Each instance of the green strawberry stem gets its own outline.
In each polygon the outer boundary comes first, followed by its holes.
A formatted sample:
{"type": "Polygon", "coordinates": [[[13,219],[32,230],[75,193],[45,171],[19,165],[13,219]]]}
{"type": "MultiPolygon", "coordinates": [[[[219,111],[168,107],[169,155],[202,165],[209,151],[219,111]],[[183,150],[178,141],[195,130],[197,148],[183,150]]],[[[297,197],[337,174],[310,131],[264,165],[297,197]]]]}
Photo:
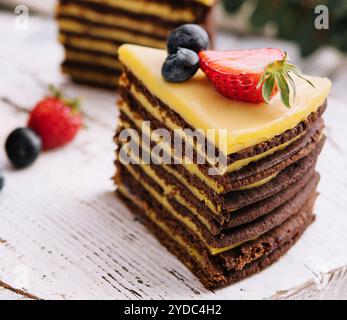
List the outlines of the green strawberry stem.
{"type": "Polygon", "coordinates": [[[49,91],[51,94],[51,96],[57,99],[62,101],[65,105],[69,106],[74,113],[78,113],[80,111],[81,103],[81,99],[79,98],[72,99],[64,96],[61,90],[60,90],[56,87],[54,85],[50,84],[48,87],[49,91]]]}
{"type": "Polygon", "coordinates": [[[281,96],[281,100],[287,108],[291,108],[290,97],[290,93],[293,92],[294,101],[296,96],[296,88],[295,83],[291,75],[293,74],[308,82],[312,87],[314,87],[313,83],[307,79],[303,77],[300,69],[296,66],[294,64],[288,63],[288,56],[285,52],[285,57],[281,60],[275,62],[268,65],[257,86],[257,88],[262,87],[262,94],[265,102],[269,103],[275,86],[277,86],[281,96]]]}

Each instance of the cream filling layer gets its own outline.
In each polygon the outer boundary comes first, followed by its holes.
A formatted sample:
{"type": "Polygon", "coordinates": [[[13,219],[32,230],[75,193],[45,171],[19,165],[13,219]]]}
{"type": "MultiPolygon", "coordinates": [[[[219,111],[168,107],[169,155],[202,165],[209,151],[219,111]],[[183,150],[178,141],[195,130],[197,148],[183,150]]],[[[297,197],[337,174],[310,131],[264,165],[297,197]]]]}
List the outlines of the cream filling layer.
{"type": "Polygon", "coordinates": [[[104,38],[120,42],[129,43],[137,43],[135,44],[150,46],[158,48],[165,48],[166,44],[166,40],[158,40],[149,36],[142,35],[129,32],[123,30],[111,29],[98,26],[88,25],[77,21],[64,18],[57,20],[61,31],[78,33],[82,35],[85,34],[91,36],[104,38]]]}
{"type": "MultiPolygon", "coordinates": [[[[141,1],[135,0],[104,0],[101,2],[105,5],[107,5],[141,15],[151,15],[156,16],[168,21],[193,22],[195,21],[196,17],[193,11],[189,6],[183,9],[176,9],[168,4],[164,4],[159,2],[141,1]]],[[[213,0],[199,0],[197,1],[210,7],[213,3],[213,0]]],[[[101,0],[88,0],[91,2],[97,3],[99,4],[101,0]]]]}
{"type": "Polygon", "coordinates": [[[91,50],[96,52],[97,53],[101,52],[104,53],[111,54],[115,56],[116,59],[117,55],[117,51],[119,47],[120,46],[116,44],[111,42],[94,39],[86,38],[82,36],[68,35],[61,33],[59,35],[59,41],[64,45],[69,46],[69,45],[79,49],[91,50]]]}
{"type": "Polygon", "coordinates": [[[72,49],[68,48],[65,52],[65,56],[66,60],[71,61],[81,62],[93,65],[96,65],[108,68],[116,69],[121,70],[122,68],[122,64],[117,60],[116,56],[114,57],[104,56],[101,54],[98,55],[85,52],[76,51],[72,49]]]}
{"type": "Polygon", "coordinates": [[[219,94],[212,86],[203,72],[199,71],[191,80],[178,84],[168,83],[162,78],[161,71],[162,65],[167,55],[167,51],[133,45],[122,45],[118,51],[120,60],[148,89],[152,94],[177,113],[192,127],[201,129],[206,134],[211,129],[216,130],[216,141],[212,141],[224,154],[228,155],[269,140],[296,126],[323,105],[326,100],[331,88],[331,81],[326,78],[306,76],[313,83],[314,87],[298,77],[293,77],[296,87],[296,97],[292,104],[292,108],[286,108],[278,94],[271,100],[269,105],[263,104],[251,104],[228,99],[219,94]]]}
{"type": "MultiPolygon", "coordinates": [[[[137,181],[162,205],[166,209],[177,219],[182,222],[185,226],[194,232],[205,245],[208,249],[212,255],[215,255],[232,249],[242,244],[241,243],[235,244],[228,246],[220,248],[213,247],[207,243],[202,233],[198,228],[195,223],[193,223],[190,219],[179,214],[176,211],[167,200],[166,198],[161,196],[160,194],[155,191],[155,189],[150,186],[143,181],[140,176],[136,171],[131,168],[132,167],[127,166],[126,168],[133,177],[137,181]]],[[[146,173],[151,172],[146,169],[144,169],[146,173]]]]}
{"type": "Polygon", "coordinates": [[[157,22],[153,23],[145,21],[138,21],[123,15],[119,15],[104,13],[100,13],[91,9],[87,7],[82,7],[79,5],[71,3],[66,4],[60,4],[58,8],[58,14],[80,18],[96,23],[101,23],[117,27],[125,27],[131,29],[135,31],[140,30],[143,32],[151,33],[165,37],[168,35],[171,29],[163,26],[159,26],[157,22]]]}

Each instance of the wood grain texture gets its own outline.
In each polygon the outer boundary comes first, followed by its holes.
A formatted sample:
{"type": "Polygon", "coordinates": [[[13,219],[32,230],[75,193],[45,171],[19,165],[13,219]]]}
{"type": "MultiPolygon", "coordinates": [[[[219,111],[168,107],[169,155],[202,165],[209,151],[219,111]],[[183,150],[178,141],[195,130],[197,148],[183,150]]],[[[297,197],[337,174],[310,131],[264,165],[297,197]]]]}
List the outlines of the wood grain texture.
{"type": "MultiPolygon", "coordinates": [[[[345,123],[347,108],[332,97],[326,116],[328,141],[319,163],[322,180],[319,189],[321,193],[316,208],[318,219],[293,249],[275,265],[259,274],[228,288],[213,292],[207,291],[181,263],[164,249],[114,196],[114,187],[112,183],[114,150],[112,139],[118,111],[115,106],[116,96],[111,93],[77,86],[70,83],[60,73],[59,64],[63,56],[62,50],[56,42],[56,29],[53,21],[32,17],[29,30],[16,30],[13,23],[14,16],[0,13],[0,39],[6,39],[6,46],[0,50],[0,68],[2,72],[0,79],[0,142],[2,146],[8,133],[14,128],[25,124],[28,111],[45,92],[48,83],[53,83],[66,89],[68,94],[84,96],[84,111],[87,128],[82,131],[71,145],[59,150],[44,153],[32,167],[26,170],[14,171],[0,148],[0,161],[5,169],[6,185],[0,196],[0,264],[0,298],[29,298],[15,289],[19,289],[38,298],[52,299],[240,299],[347,298],[347,204],[345,198],[347,187],[347,147],[345,143],[345,123]]],[[[229,39],[221,36],[219,40],[226,46],[229,39]]]]}

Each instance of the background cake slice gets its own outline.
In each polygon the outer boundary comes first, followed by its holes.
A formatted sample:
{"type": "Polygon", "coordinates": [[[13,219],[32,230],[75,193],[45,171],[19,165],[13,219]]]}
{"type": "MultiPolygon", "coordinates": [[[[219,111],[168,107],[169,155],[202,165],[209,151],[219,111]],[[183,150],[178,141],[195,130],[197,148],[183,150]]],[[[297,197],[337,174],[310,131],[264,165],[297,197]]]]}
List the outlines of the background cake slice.
{"type": "Polygon", "coordinates": [[[213,26],[211,16],[214,0],[169,0],[165,1],[143,0],[113,0],[103,1],[81,0],[60,0],[57,6],[56,13],[59,26],[59,39],[65,49],[65,59],[62,66],[64,72],[70,75],[76,81],[115,89],[121,69],[120,64],[117,60],[117,49],[123,43],[133,43],[158,48],[165,48],[167,36],[171,30],[184,23],[196,23],[205,26],[212,36],[213,26]]]}
{"type": "Polygon", "coordinates": [[[313,209],[317,194],[318,175],[315,171],[316,162],[325,141],[323,115],[331,83],[327,78],[308,77],[314,86],[298,77],[294,78],[298,94],[289,110],[277,94],[269,104],[253,104],[227,99],[215,91],[204,74],[200,71],[190,80],[183,83],[169,83],[161,76],[161,67],[167,54],[164,50],[124,44],[119,51],[119,58],[125,69],[120,79],[120,89],[122,100],[119,104],[120,118],[115,138],[118,147],[117,153],[115,182],[118,186],[118,193],[166,247],[174,254],[209,288],[218,288],[242,279],[261,270],[277,260],[297,241],[314,218],[313,209]],[[205,163],[175,163],[176,155],[173,142],[178,128],[188,136],[184,129],[197,130],[202,139],[184,139],[185,144],[191,144],[195,161],[199,155],[205,159],[205,163]],[[212,143],[223,160],[227,159],[225,170],[218,175],[210,175],[215,165],[205,147],[212,143]],[[158,141],[161,141],[162,156],[166,155],[172,161],[168,163],[152,162],[146,163],[158,141]],[[168,141],[158,140],[155,129],[165,129],[172,139],[168,141]],[[128,147],[129,140],[123,137],[129,137],[140,152],[134,153],[128,147]],[[145,135],[156,139],[147,144],[143,143],[145,135]],[[142,124],[148,120],[151,128],[145,131],[142,124]],[[210,128],[215,130],[215,140],[208,133],[210,128]]]}

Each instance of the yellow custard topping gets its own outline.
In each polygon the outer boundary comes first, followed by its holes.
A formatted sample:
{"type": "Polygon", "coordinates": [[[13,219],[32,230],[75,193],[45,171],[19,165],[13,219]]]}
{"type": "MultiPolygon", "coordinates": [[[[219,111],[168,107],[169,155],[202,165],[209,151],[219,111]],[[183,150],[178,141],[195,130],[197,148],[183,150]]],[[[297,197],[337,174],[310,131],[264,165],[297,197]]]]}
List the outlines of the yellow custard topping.
{"type": "Polygon", "coordinates": [[[316,87],[311,86],[305,81],[297,77],[293,77],[297,88],[297,96],[290,109],[286,108],[277,94],[268,105],[264,104],[251,104],[231,100],[223,97],[213,88],[204,74],[200,71],[189,81],[179,84],[168,83],[161,77],[161,69],[167,53],[163,50],[127,44],[120,47],[119,52],[119,57],[121,61],[148,89],[151,93],[176,112],[191,126],[204,132],[215,129],[216,133],[215,141],[210,141],[217,145],[224,154],[231,154],[246,148],[266,141],[288,130],[293,128],[315,111],[325,102],[331,88],[331,82],[328,78],[307,77],[316,87]],[[226,137],[223,131],[220,135],[218,130],[227,130],[226,137]]]}

